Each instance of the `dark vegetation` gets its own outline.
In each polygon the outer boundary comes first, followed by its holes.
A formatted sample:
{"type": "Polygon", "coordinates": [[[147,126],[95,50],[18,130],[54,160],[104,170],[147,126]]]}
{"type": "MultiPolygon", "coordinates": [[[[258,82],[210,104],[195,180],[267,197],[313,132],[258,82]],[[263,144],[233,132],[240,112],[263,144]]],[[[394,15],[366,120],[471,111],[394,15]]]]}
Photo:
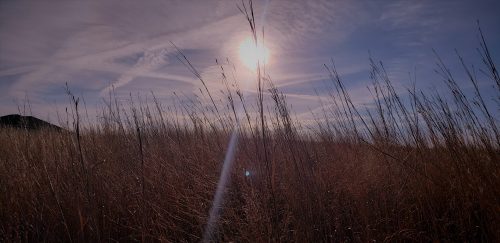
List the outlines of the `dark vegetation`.
{"type": "MultiPolygon", "coordinates": [[[[209,103],[195,101],[164,107],[154,96],[152,104],[131,98],[126,106],[111,95],[97,122],[83,126],[77,99],[69,93],[74,105],[68,112],[68,128],[75,132],[54,132],[48,129],[33,131],[6,128],[0,129],[0,241],[149,241],[186,242],[201,241],[230,135],[235,127],[241,137],[220,217],[211,239],[215,241],[257,242],[281,241],[312,242],[424,241],[464,242],[471,241],[500,242],[500,139],[497,116],[500,98],[500,78],[485,42],[482,38],[480,52],[484,62],[481,84],[474,71],[460,58],[473,92],[466,92],[443,63],[438,61],[438,71],[449,89],[447,94],[428,93],[411,88],[403,92],[396,91],[382,65],[373,61],[371,78],[374,107],[369,109],[354,104],[334,66],[325,66],[331,78],[330,98],[312,128],[307,129],[293,114],[286,102],[286,97],[273,86],[270,78],[258,70],[256,79],[259,95],[255,106],[244,100],[235,80],[229,80],[222,69],[227,102],[219,102],[203,90],[202,95],[209,103]],[[481,91],[483,82],[497,91],[493,97],[485,97],[481,91]],[[242,106],[243,115],[237,116],[237,106],[242,106]]],[[[257,42],[251,6],[241,10],[247,17],[257,42]]],[[[204,84],[203,77],[180,55],[185,62],[204,84]]]]}

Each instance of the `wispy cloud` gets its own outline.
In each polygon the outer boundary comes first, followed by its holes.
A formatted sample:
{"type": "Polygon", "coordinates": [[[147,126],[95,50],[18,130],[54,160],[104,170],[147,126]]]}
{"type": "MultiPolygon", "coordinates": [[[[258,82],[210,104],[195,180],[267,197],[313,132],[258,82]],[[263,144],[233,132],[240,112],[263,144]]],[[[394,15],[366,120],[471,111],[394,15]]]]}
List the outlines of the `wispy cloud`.
{"type": "MultiPolygon", "coordinates": [[[[0,101],[3,107],[14,98],[22,98],[27,93],[45,95],[56,86],[62,87],[66,81],[80,89],[88,86],[86,94],[90,100],[98,100],[113,87],[124,92],[131,92],[139,86],[145,89],[154,89],[159,83],[151,80],[162,80],[164,93],[158,94],[167,97],[175,90],[187,93],[197,92],[201,84],[176,60],[170,41],[180,47],[205,77],[210,88],[216,90],[221,88],[220,69],[215,63],[215,57],[222,61],[228,58],[238,66],[237,44],[249,33],[247,24],[236,7],[237,1],[222,0],[216,1],[151,1],[112,0],[108,1],[0,1],[0,80],[4,96],[0,101]]],[[[493,9],[499,6],[498,2],[486,0],[476,2],[446,1],[331,1],[325,0],[311,1],[255,1],[258,22],[265,3],[269,2],[264,23],[266,42],[273,53],[268,70],[278,87],[287,91],[290,98],[314,106],[318,106],[304,93],[293,92],[302,89],[313,88],[327,76],[322,65],[332,58],[336,61],[339,71],[348,79],[350,90],[365,89],[368,77],[368,51],[386,62],[392,78],[406,80],[407,71],[413,71],[415,66],[429,68],[427,63],[432,63],[431,48],[449,48],[450,42],[458,47],[467,46],[474,49],[475,35],[466,34],[474,31],[474,19],[481,19],[485,30],[494,31],[488,35],[492,43],[499,43],[500,35],[491,28],[500,18],[493,9]]],[[[250,79],[241,66],[237,68],[240,80],[250,79]]],[[[38,103],[43,106],[43,99],[38,103]]]]}
{"type": "Polygon", "coordinates": [[[148,72],[153,70],[166,63],[166,56],[167,52],[166,49],[160,49],[156,50],[148,50],[144,52],[144,54],[130,70],[128,70],[122,75],[114,82],[110,85],[105,88],[101,91],[101,96],[109,92],[111,88],[118,88],[128,83],[138,76],[146,74],[148,72]]]}

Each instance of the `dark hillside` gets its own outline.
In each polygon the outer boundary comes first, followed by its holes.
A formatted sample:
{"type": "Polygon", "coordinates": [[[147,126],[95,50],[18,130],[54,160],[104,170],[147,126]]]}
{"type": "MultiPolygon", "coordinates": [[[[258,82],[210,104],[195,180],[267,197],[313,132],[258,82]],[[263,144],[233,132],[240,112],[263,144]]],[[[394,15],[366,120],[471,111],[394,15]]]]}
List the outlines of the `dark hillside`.
{"type": "Polygon", "coordinates": [[[31,130],[36,130],[49,128],[50,129],[61,130],[61,128],[60,127],[45,121],[32,116],[23,116],[16,114],[10,114],[12,115],[8,115],[0,117],[0,127],[6,127],[21,128],[31,130]]]}

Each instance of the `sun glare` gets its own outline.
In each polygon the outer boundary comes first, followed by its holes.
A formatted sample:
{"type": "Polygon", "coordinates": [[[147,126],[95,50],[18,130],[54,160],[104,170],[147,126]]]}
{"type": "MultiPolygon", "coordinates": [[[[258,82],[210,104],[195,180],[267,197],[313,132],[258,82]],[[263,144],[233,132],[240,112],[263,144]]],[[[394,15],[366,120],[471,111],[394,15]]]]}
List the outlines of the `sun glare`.
{"type": "Polygon", "coordinates": [[[268,64],[270,54],[269,49],[265,46],[260,44],[256,45],[254,41],[249,37],[240,43],[239,50],[239,54],[241,62],[248,68],[251,70],[256,70],[258,62],[262,65],[268,64]]]}

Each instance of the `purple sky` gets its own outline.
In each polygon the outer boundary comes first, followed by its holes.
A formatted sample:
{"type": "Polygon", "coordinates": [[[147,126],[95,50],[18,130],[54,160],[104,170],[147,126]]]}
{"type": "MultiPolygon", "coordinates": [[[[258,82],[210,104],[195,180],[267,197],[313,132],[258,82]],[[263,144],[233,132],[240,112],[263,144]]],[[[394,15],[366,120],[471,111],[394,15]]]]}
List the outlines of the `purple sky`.
{"type": "MultiPolygon", "coordinates": [[[[26,96],[30,100],[34,114],[42,118],[54,120],[55,112],[64,110],[68,100],[63,90],[66,81],[75,94],[85,98],[90,109],[96,109],[112,83],[118,95],[127,96],[130,92],[148,95],[152,90],[167,106],[174,93],[196,94],[202,85],[176,58],[170,40],[183,51],[205,78],[209,87],[216,96],[221,88],[220,73],[214,59],[224,60],[228,58],[234,62],[240,82],[252,82],[248,72],[238,63],[237,46],[249,33],[248,25],[236,6],[240,1],[207,0],[203,1],[147,1],[111,0],[89,1],[16,1],[0,0],[0,115],[16,113],[26,96]]],[[[369,83],[369,52],[374,59],[383,61],[392,79],[401,90],[409,85],[408,73],[416,70],[418,87],[426,90],[441,89],[441,78],[433,72],[436,61],[431,48],[435,49],[465,85],[465,79],[454,50],[456,48],[465,58],[470,65],[482,66],[476,49],[479,45],[476,20],[480,21],[495,61],[500,63],[500,0],[456,1],[326,1],[299,1],[255,0],[257,25],[265,25],[266,42],[272,54],[267,70],[279,88],[283,90],[299,116],[307,117],[308,112],[318,106],[315,90],[322,90],[328,77],[323,65],[333,58],[355,101],[366,104],[370,101],[366,87],[369,83]]],[[[478,76],[488,93],[490,82],[483,76],[478,76]]]]}

